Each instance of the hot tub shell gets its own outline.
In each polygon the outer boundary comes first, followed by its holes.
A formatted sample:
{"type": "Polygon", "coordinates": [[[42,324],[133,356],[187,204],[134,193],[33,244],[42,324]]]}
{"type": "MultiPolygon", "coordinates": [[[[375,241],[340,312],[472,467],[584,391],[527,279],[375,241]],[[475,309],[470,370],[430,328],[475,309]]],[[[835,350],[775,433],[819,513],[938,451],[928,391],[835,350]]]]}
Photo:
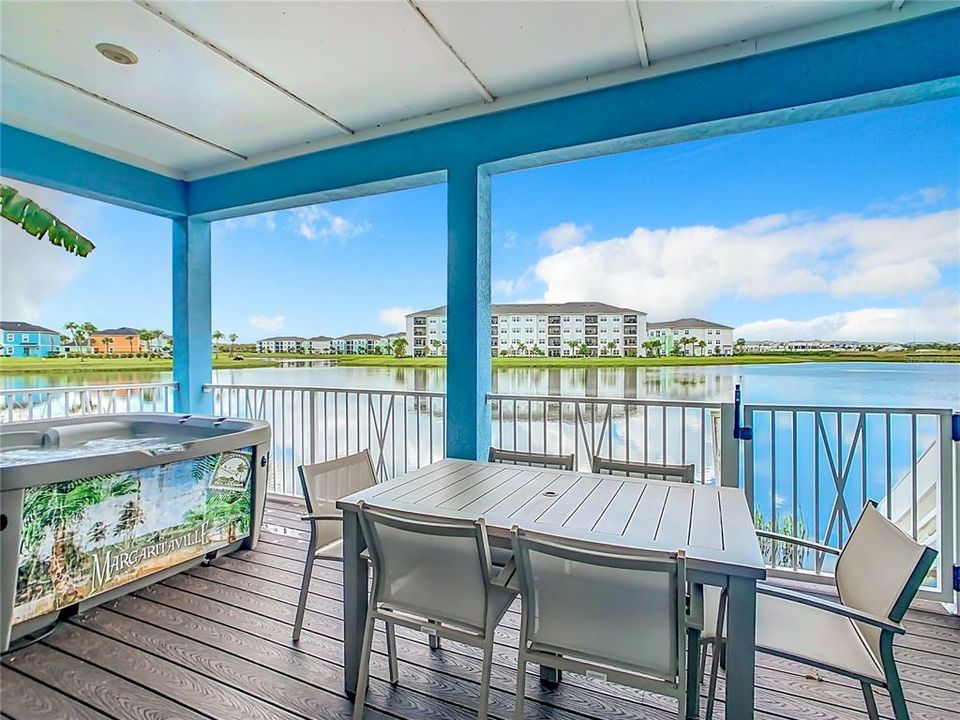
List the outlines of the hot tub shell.
{"type": "Polygon", "coordinates": [[[256,547],[265,504],[270,428],[264,421],[175,414],[146,413],[35,421],[0,425],[0,451],[38,448],[57,443],[76,446],[106,434],[135,439],[162,436],[167,446],[0,466],[0,650],[5,651],[12,641],[49,625],[63,613],[81,612],[224,553],[256,547]]]}

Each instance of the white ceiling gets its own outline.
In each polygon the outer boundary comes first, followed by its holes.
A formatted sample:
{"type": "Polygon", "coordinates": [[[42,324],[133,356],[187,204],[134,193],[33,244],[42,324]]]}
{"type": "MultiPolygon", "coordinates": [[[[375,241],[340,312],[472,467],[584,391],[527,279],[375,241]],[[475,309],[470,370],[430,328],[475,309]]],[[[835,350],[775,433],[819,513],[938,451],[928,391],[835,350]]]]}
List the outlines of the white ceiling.
{"type": "Polygon", "coordinates": [[[2,65],[0,69],[0,113],[4,122],[177,177],[197,177],[401,129],[527,102],[624,79],[624,72],[655,73],[664,61],[668,69],[705,62],[702,51],[779,33],[780,45],[822,37],[938,8],[928,4],[858,0],[741,2],[602,0],[545,2],[494,0],[403,0],[286,2],[282,1],[177,0],[102,2],[33,1],[0,3],[2,65]],[[94,48],[101,41],[122,45],[139,55],[138,64],[124,67],[105,60],[94,48]]]}

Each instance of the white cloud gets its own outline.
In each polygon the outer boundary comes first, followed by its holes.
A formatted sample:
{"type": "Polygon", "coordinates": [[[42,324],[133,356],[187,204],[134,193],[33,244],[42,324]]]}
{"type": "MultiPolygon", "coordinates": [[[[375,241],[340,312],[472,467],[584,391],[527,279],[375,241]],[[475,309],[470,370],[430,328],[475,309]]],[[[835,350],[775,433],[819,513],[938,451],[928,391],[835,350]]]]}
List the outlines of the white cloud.
{"type": "Polygon", "coordinates": [[[414,308],[398,306],[386,308],[380,310],[378,316],[380,322],[394,330],[398,331],[405,330],[406,326],[406,315],[414,312],[414,308]]]}
{"type": "Polygon", "coordinates": [[[276,332],[283,329],[285,322],[285,316],[281,315],[272,316],[258,315],[254,315],[249,318],[249,324],[253,327],[264,332],[276,332]]]}
{"type": "Polygon", "coordinates": [[[264,229],[271,233],[277,229],[276,216],[276,211],[269,212],[228,219],[223,220],[221,224],[224,230],[231,231],[242,228],[245,229],[264,229]]]}
{"type": "Polygon", "coordinates": [[[350,238],[367,232],[371,227],[369,223],[365,221],[357,223],[332,213],[324,207],[317,205],[299,207],[293,211],[298,224],[297,231],[300,235],[309,240],[332,237],[343,242],[350,238]]]}
{"type": "Polygon", "coordinates": [[[943,291],[929,294],[919,306],[876,308],[865,308],[799,320],[777,318],[748,323],[735,329],[735,336],[751,339],[778,340],[813,339],[828,340],[855,340],[887,342],[931,341],[960,342],[960,297],[956,292],[943,291]]]}
{"type": "MultiPolygon", "coordinates": [[[[50,244],[46,239],[38,240],[10,222],[3,219],[0,223],[0,314],[4,320],[34,322],[40,318],[44,305],[72,282],[96,256],[96,250],[87,258],[78,257],[50,244]]],[[[2,180],[62,219],[72,227],[89,236],[96,243],[95,233],[90,233],[90,228],[96,228],[99,211],[98,204],[52,190],[22,182],[2,180]]]]}
{"type": "Polygon", "coordinates": [[[509,296],[514,294],[516,287],[516,281],[507,279],[500,280],[494,280],[492,283],[492,292],[497,295],[509,296]]]}
{"type": "Polygon", "coordinates": [[[960,262],[960,209],[907,217],[868,218],[858,215],[837,215],[822,220],[799,214],[764,216],[734,227],[692,226],[661,229],[636,228],[629,236],[576,245],[540,258],[532,272],[545,286],[543,299],[550,302],[596,300],[643,309],[657,318],[704,314],[715,299],[728,294],[759,300],[788,295],[826,292],[838,297],[860,296],[893,298],[932,289],[940,279],[940,268],[960,262]]]}
{"type": "Polygon", "coordinates": [[[513,230],[507,230],[504,235],[504,240],[501,247],[505,250],[513,250],[517,245],[518,237],[519,237],[517,232],[513,230]]]}
{"type": "Polygon", "coordinates": [[[539,239],[541,243],[555,251],[563,250],[577,245],[583,242],[592,229],[591,225],[578,225],[573,222],[564,222],[542,231],[539,239]]]}

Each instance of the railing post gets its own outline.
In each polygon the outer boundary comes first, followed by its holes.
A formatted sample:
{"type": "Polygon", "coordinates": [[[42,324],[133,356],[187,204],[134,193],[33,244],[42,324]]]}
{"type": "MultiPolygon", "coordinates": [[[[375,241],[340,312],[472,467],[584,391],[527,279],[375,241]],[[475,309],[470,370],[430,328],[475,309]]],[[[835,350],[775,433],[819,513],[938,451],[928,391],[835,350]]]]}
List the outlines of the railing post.
{"type": "Polygon", "coordinates": [[[448,174],[447,196],[448,210],[448,266],[447,277],[448,315],[447,406],[446,455],[470,460],[485,458],[490,443],[491,423],[486,397],[490,390],[491,374],[490,287],[490,177],[484,170],[475,166],[449,168],[448,174]]]}
{"type": "Polygon", "coordinates": [[[953,604],[951,610],[955,615],[960,615],[960,414],[954,414],[950,417],[952,428],[951,439],[953,462],[952,474],[953,486],[953,534],[954,548],[950,578],[953,585],[953,604]]]}
{"type": "Polygon", "coordinates": [[[732,403],[721,403],[720,442],[720,472],[719,485],[726,487],[739,487],[740,478],[740,443],[734,436],[736,406],[732,403]]]}
{"type": "Polygon", "coordinates": [[[186,413],[212,413],[212,397],[202,387],[212,382],[211,293],[211,250],[209,222],[187,217],[172,220],[173,232],[173,377],[178,386],[174,394],[174,411],[186,413]]]}

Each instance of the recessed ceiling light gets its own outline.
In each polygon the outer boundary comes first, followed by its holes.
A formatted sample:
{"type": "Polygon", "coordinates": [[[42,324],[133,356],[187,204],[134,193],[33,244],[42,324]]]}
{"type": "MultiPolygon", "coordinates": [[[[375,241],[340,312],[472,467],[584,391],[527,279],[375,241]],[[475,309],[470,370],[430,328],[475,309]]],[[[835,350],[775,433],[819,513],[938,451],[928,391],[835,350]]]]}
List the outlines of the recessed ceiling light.
{"type": "Polygon", "coordinates": [[[118,45],[110,43],[98,43],[96,48],[100,54],[110,61],[123,65],[133,65],[137,63],[138,59],[137,55],[128,49],[118,45]]]}

